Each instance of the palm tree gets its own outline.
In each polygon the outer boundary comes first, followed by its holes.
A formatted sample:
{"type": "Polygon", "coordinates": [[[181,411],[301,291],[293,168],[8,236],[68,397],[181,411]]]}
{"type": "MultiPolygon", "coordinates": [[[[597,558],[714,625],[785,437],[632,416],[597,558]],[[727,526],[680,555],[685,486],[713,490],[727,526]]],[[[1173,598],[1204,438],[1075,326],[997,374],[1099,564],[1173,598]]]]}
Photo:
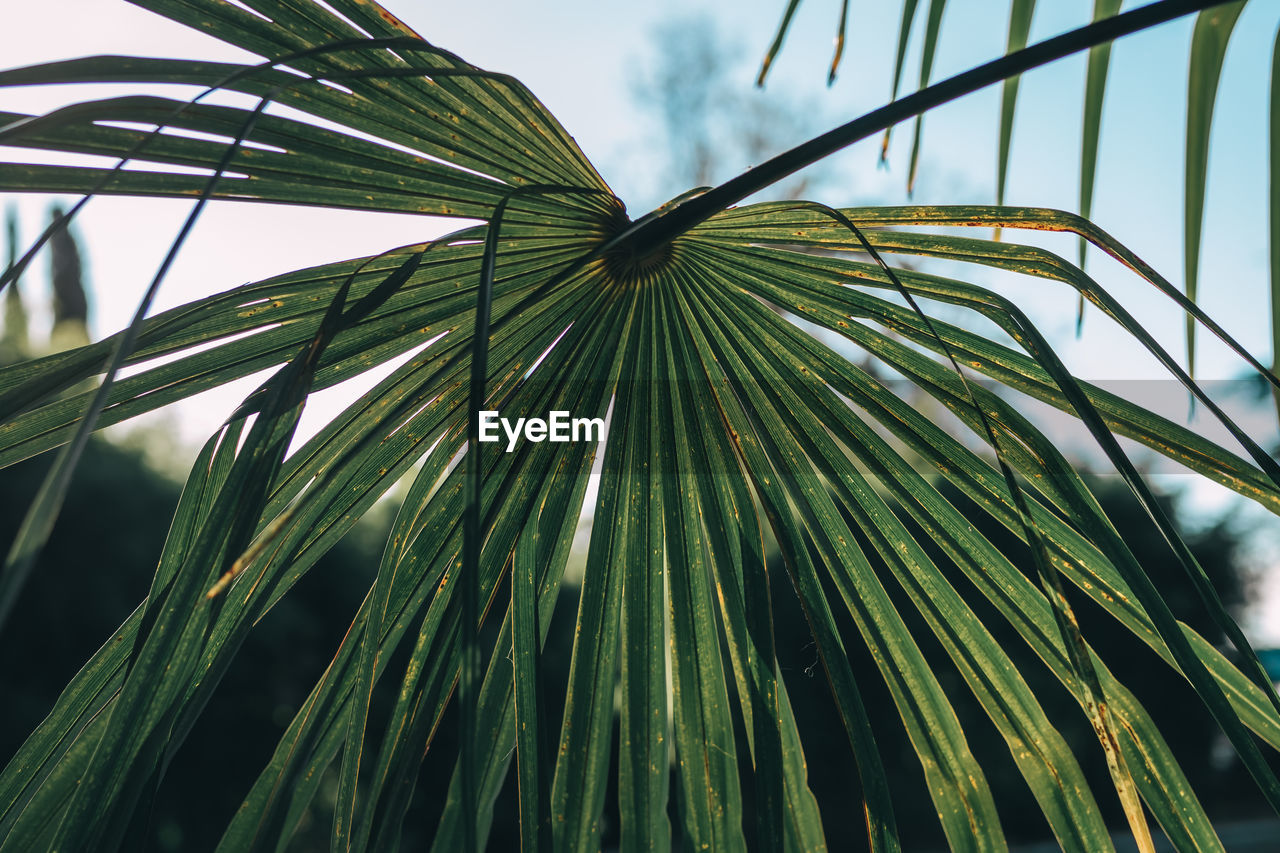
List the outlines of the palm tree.
{"type": "Polygon", "coordinates": [[[1126,435],[1275,512],[1280,506],[1280,467],[1226,417],[1136,320],[1071,262],[1035,246],[951,234],[951,226],[1069,231],[1100,247],[1269,374],[1161,276],[1093,223],[1062,211],[999,207],[828,208],[799,201],[733,206],[753,192],[851,142],[976,88],[1212,3],[1164,0],[1015,53],[857,119],[708,192],[693,192],[634,222],[565,130],[515,78],[469,66],[367,0],[137,0],[138,4],[265,57],[258,66],[101,56],[2,73],[0,86],[96,81],[198,85],[258,99],[244,108],[143,96],[100,99],[36,118],[6,114],[0,143],[156,163],[154,170],[0,163],[0,189],[195,198],[191,222],[209,197],[483,219],[441,239],[246,285],[146,318],[104,341],[0,371],[0,464],[63,447],[4,567],[0,614],[11,611],[89,432],[268,367],[276,369],[205,445],[189,476],[147,599],[83,668],[0,776],[3,850],[134,848],[165,770],[251,629],[384,492],[412,474],[375,577],[343,641],[226,829],[221,850],[282,849],[327,781],[332,785],[334,849],[394,849],[424,760],[453,775],[434,843],[441,850],[481,848],[513,758],[524,849],[597,850],[618,726],[617,805],[623,849],[671,846],[671,779],[683,843],[701,848],[824,849],[822,816],[808,785],[800,730],[777,659],[770,577],[782,571],[797,593],[859,776],[871,848],[900,849],[881,756],[849,655],[867,648],[908,736],[948,842],[961,851],[1006,848],[988,777],[907,620],[925,623],[999,734],[1063,848],[1086,851],[1113,849],[1097,800],[1117,795],[1142,849],[1151,849],[1148,816],[1183,850],[1221,850],[1215,831],[1151,717],[1081,633],[1070,601],[1090,598],[1189,680],[1275,808],[1280,787],[1256,739],[1280,748],[1280,700],[1191,553],[1115,438],[1126,435]],[[978,285],[891,265],[882,257],[955,259],[1070,285],[1152,351],[1242,441],[1250,460],[1072,376],[1019,307],[978,285]],[[1139,499],[1244,663],[1239,666],[1176,617],[1079,475],[1011,400],[972,380],[977,375],[1078,416],[1139,499]],[[992,617],[1008,623],[1083,710],[1115,788],[1090,791],[1074,753],[993,631],[992,617]],[[554,718],[542,644],[559,600],[576,527],[592,516],[562,718],[554,718]],[[407,360],[300,448],[286,454],[306,396],[406,354],[407,360]],[[815,327],[845,338],[937,400],[989,451],[950,433],[810,332],[815,327]],[[608,421],[603,440],[480,442],[483,411],[514,420],[558,413],[608,421]],[[943,494],[943,480],[1028,546],[1028,565],[992,545],[943,494]],[[1012,338],[1016,349],[925,312],[939,301],[988,318],[1012,338]],[[458,708],[459,750],[441,756],[437,734],[450,704],[458,708]],[[389,709],[370,699],[384,680],[398,685],[389,709]],[[318,120],[265,112],[274,101],[318,120]],[[968,602],[977,594],[997,616],[980,618],[968,602]],[[97,390],[59,396],[94,376],[97,390]]]}

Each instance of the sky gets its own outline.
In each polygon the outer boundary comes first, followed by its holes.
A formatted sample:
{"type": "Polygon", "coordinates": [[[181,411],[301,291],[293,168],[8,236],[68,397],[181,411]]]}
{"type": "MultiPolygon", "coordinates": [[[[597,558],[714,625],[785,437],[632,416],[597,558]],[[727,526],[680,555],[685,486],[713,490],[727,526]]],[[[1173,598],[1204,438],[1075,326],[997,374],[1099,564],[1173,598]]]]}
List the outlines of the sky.
{"type": "MultiPolygon", "coordinates": [[[[662,22],[683,18],[692,26],[715,25],[740,57],[732,71],[748,89],[785,4],[782,0],[622,3],[611,0],[472,0],[464,5],[433,0],[388,0],[386,6],[428,39],[479,66],[516,75],[558,117],[635,216],[686,188],[663,181],[665,143],[657,124],[638,107],[633,92],[658,60],[652,34],[662,22]]],[[[1114,48],[1093,219],[1176,283],[1182,283],[1181,212],[1187,52],[1192,24],[1188,19],[1128,38],[1114,48]]],[[[1247,6],[1230,43],[1215,120],[1201,277],[1204,308],[1264,361],[1268,361],[1265,146],[1269,67],[1278,14],[1273,3],[1247,6]]],[[[222,202],[210,205],[162,287],[155,310],[299,267],[376,253],[392,246],[432,238],[464,223],[415,217],[222,202]]],[[[899,4],[852,0],[845,61],[835,86],[824,86],[840,4],[827,0],[810,0],[802,5],[763,96],[804,105],[812,120],[788,130],[797,142],[888,101],[899,4]]],[[[0,65],[9,67],[102,52],[252,62],[246,54],[119,0],[44,0],[0,3],[0,65]]],[[[188,210],[188,201],[103,199],[93,201],[79,221],[93,296],[91,331],[96,338],[124,326],[188,210]]],[[[1076,209],[1084,60],[1078,56],[1024,75],[1006,199],[1008,203],[1076,209]]],[[[1186,415],[1185,397],[1163,382],[1130,383],[1162,376],[1152,360],[1093,313],[1080,340],[1073,338],[1075,296],[1062,285],[979,277],[1024,304],[1078,375],[1150,395],[1175,419],[1186,415]]],[[[998,89],[992,88],[929,113],[915,203],[989,203],[994,201],[998,89]]],[[[825,163],[816,199],[836,205],[908,203],[904,187],[910,132],[898,129],[886,168],[878,167],[879,139],[855,145],[825,163]]],[[[935,80],[995,57],[1005,49],[1007,5],[993,0],[950,0],[934,70],[935,80]]],[[[1088,269],[1174,352],[1183,352],[1180,312],[1113,264],[1093,255],[1088,269]]],[[[181,446],[194,447],[212,432],[257,380],[202,396],[161,418],[181,446]]],[[[0,109],[38,113],[82,99],[120,93],[96,86],[0,90],[0,109]]],[[[1034,41],[1087,22],[1091,2],[1038,3],[1031,36],[1034,41]]],[[[1242,375],[1243,365],[1203,335],[1199,352],[1200,376],[1224,381],[1242,375]]],[[[0,203],[18,203],[25,238],[33,238],[48,212],[49,198],[9,196],[0,203]]],[[[356,391],[334,390],[309,405],[303,430],[316,428],[356,391]]],[[[1189,492],[1192,505],[1205,513],[1241,508],[1219,490],[1199,486],[1189,492]]],[[[1037,234],[1032,240],[1074,258],[1073,241],[1037,234]]],[[[908,91],[916,84],[918,29],[905,78],[908,91]]],[[[1274,430],[1266,417],[1248,422],[1271,440],[1274,430]]],[[[42,285],[39,269],[25,285],[33,299],[42,285]]],[[[724,160],[725,177],[752,164],[724,160]]],[[[0,148],[2,159],[24,159],[24,152],[0,148]]],[[[1174,475],[1161,482],[1176,489],[1189,478],[1174,475]]]]}

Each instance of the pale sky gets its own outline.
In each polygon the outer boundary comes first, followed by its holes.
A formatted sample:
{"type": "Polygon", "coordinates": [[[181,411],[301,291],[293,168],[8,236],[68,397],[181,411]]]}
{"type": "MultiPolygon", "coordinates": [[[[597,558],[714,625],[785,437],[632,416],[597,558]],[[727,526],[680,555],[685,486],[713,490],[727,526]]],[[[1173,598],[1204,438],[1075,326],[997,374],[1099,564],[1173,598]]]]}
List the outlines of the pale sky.
{"type": "MultiPolygon", "coordinates": [[[[565,125],[635,216],[664,199],[655,195],[656,127],[637,111],[630,89],[654,55],[649,34],[659,22],[681,12],[703,12],[743,45],[742,86],[748,87],[785,3],[781,0],[627,3],[597,0],[474,0],[466,4],[420,0],[388,0],[385,5],[430,40],[475,64],[519,76],[565,125]]],[[[1094,213],[1095,220],[1175,282],[1182,282],[1181,213],[1186,57],[1192,24],[1187,20],[1120,42],[1113,55],[1094,213]]],[[[1265,362],[1269,357],[1266,254],[1266,86],[1277,15],[1273,4],[1247,6],[1232,38],[1215,123],[1201,278],[1204,308],[1265,362]]],[[[211,203],[161,290],[156,310],[274,274],[430,238],[465,223],[402,216],[227,203],[211,203]]],[[[0,0],[0,66],[16,66],[100,52],[245,61],[249,56],[119,0],[0,0]]],[[[845,64],[835,87],[824,87],[839,4],[812,0],[799,8],[790,42],[774,69],[770,93],[802,92],[818,106],[813,134],[888,101],[898,5],[853,0],[845,64]]],[[[189,207],[189,201],[104,199],[94,200],[77,222],[89,264],[95,337],[124,325],[189,207]]],[[[1008,195],[1009,203],[1076,209],[1083,60],[1076,57],[1024,76],[1008,195]]],[[[994,158],[999,89],[991,89],[929,114],[916,203],[988,203],[994,201],[994,158]]],[[[1075,296],[1064,287],[979,277],[982,283],[997,284],[1029,309],[1079,376],[1102,380],[1146,379],[1161,375],[1138,346],[1119,339],[1095,313],[1078,343],[1073,338],[1075,296]]],[[[904,184],[910,132],[897,132],[888,171],[876,168],[879,140],[862,143],[836,157],[818,197],[829,204],[906,203],[904,184]]],[[[952,0],[947,7],[934,80],[1001,54],[1006,33],[1006,4],[982,0],[952,0]]],[[[1116,268],[1095,258],[1089,269],[1177,354],[1182,355],[1182,315],[1116,268]]],[[[184,444],[197,445],[216,427],[257,380],[202,395],[167,421],[184,444]]],[[[33,112],[115,92],[101,86],[0,90],[0,109],[33,112]]],[[[1092,3],[1038,3],[1032,41],[1086,22],[1092,3]]],[[[1243,368],[1204,335],[1198,358],[1202,377],[1226,379],[1243,368]]],[[[24,239],[32,239],[47,214],[50,198],[8,196],[20,206],[24,239]]],[[[312,430],[357,392],[334,390],[307,407],[312,430]]],[[[1202,508],[1236,506],[1211,487],[1192,494],[1202,508]]],[[[1043,237],[1036,240],[1074,259],[1074,242],[1043,237]]],[[[44,289],[42,263],[24,284],[28,297],[44,289]]],[[[3,160],[28,157],[24,152],[0,148],[3,160]]],[[[915,62],[908,65],[906,89],[915,86],[915,62]]]]}

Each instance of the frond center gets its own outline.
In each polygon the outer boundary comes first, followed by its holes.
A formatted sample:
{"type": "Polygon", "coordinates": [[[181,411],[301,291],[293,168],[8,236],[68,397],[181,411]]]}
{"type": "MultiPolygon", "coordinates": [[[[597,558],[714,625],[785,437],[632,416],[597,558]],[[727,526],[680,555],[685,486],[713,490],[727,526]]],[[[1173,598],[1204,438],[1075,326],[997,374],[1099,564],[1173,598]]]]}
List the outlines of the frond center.
{"type": "MultiPolygon", "coordinates": [[[[604,254],[605,267],[611,279],[621,285],[633,286],[641,284],[668,266],[674,254],[671,242],[664,242],[655,247],[639,247],[634,240],[624,240],[604,254]]],[[[611,223],[612,237],[623,233],[634,224],[626,215],[624,210],[619,210],[616,219],[611,223]]]]}

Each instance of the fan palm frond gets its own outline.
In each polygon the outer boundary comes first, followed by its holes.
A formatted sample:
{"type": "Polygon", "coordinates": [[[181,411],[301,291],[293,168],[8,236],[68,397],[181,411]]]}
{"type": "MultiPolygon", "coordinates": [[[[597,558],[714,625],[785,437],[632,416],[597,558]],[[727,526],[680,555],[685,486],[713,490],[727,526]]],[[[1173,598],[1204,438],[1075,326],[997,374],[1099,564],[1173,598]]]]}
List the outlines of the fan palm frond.
{"type": "MultiPolygon", "coordinates": [[[[148,597],[80,672],[0,776],[0,850],[124,847],[174,756],[253,625],[402,477],[411,479],[371,586],[342,642],[224,832],[220,850],[282,849],[328,778],[335,778],[333,849],[395,849],[424,757],[453,776],[433,842],[438,851],[482,848],[513,758],[525,849],[597,850],[613,771],[623,848],[670,847],[672,799],[686,845],[709,849],[825,849],[823,818],[808,782],[804,743],[777,656],[771,584],[780,571],[797,592],[848,741],[872,850],[900,849],[892,799],[852,652],[868,648],[913,748],[948,842],[959,851],[1007,847],[991,784],[925,644],[937,644],[1003,740],[1059,843],[1070,851],[1112,850],[1099,798],[1028,674],[972,603],[980,599],[1016,632],[1094,727],[1134,833],[1149,846],[1148,813],[1181,850],[1222,850],[1213,827],[1153,720],[1077,626],[1070,601],[1092,599],[1191,683],[1276,807],[1280,788],[1257,741],[1280,750],[1280,703],[1239,630],[1115,437],[1126,436],[1275,512],[1280,506],[1280,468],[1079,265],[1032,245],[956,234],[965,227],[1068,231],[1092,242],[1262,368],[1180,292],[1115,239],[1081,217],[1050,210],[1000,207],[825,208],[800,202],[733,205],[765,182],[896,120],[890,113],[849,126],[719,189],[681,199],[634,223],[570,136],[518,80],[470,66],[366,0],[138,0],[138,4],[267,58],[260,66],[101,56],[0,73],[0,86],[92,81],[193,84],[250,96],[241,107],[147,96],[104,98],[38,116],[0,114],[2,144],[120,158],[143,169],[0,163],[0,190],[282,202],[479,220],[441,239],[247,284],[146,318],[107,340],[0,370],[0,465],[81,441],[84,434],[268,368],[274,371],[206,444],[191,471],[148,597]],[[1071,374],[1020,307],[979,284],[912,269],[901,258],[948,259],[1077,290],[1159,358],[1240,440],[1248,459],[1071,374]],[[1019,406],[1024,396],[1076,415],[1131,486],[1244,663],[1240,665],[1175,617],[1078,472],[1019,406]],[[548,717],[545,642],[581,517],[592,517],[561,719],[548,717]],[[515,420],[561,413],[608,424],[600,441],[479,441],[482,410],[515,420]],[[288,451],[307,396],[400,358],[403,362],[309,440],[288,451]],[[997,547],[946,497],[948,483],[1031,548],[1033,566],[997,547]],[[856,348],[952,413],[959,432],[931,418],[849,355],[856,348]],[[460,705],[461,748],[444,756],[436,735],[450,702],[460,705]],[[992,321],[1008,338],[973,332],[938,304],[992,321]],[[399,684],[390,709],[371,701],[379,680],[399,684]]],[[[1029,66],[1180,10],[1174,2],[1014,56],[1029,66]]],[[[1018,70],[1001,63],[906,106],[902,117],[1018,70]]],[[[36,549],[58,503],[55,481],[25,540],[36,549]]]]}

